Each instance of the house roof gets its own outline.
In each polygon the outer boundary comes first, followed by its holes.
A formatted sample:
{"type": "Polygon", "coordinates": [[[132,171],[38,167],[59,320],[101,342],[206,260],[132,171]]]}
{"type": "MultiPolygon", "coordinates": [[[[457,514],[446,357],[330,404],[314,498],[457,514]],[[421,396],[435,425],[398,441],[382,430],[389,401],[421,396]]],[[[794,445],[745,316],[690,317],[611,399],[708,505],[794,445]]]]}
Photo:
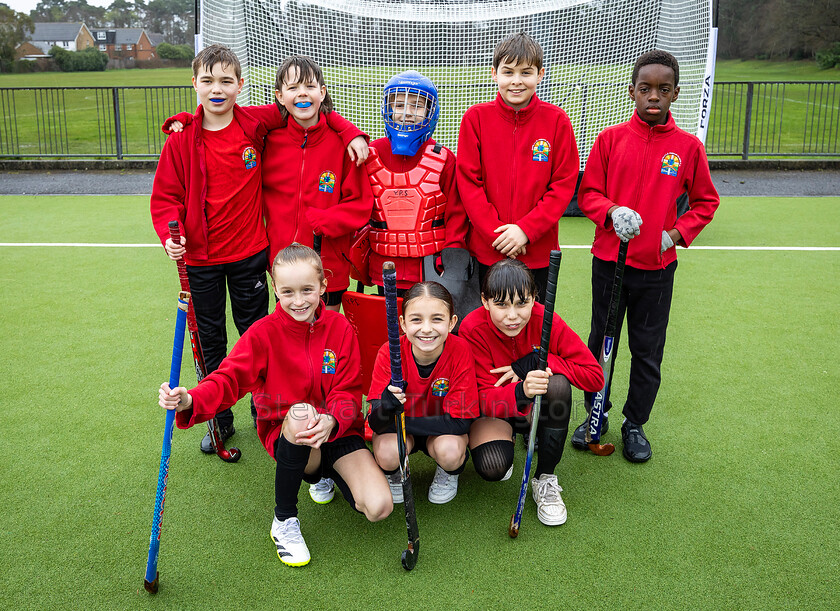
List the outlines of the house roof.
{"type": "Polygon", "coordinates": [[[138,42],[143,30],[142,28],[119,28],[114,30],[116,33],[115,44],[135,44],[138,42]]]}
{"type": "Polygon", "coordinates": [[[32,41],[74,41],[82,28],[86,26],[81,22],[67,23],[54,23],[36,22],[34,31],[31,37],[32,41]]]}
{"type": "Polygon", "coordinates": [[[153,46],[157,46],[163,42],[165,42],[165,36],[162,34],[146,32],[148,38],[153,46]]]}

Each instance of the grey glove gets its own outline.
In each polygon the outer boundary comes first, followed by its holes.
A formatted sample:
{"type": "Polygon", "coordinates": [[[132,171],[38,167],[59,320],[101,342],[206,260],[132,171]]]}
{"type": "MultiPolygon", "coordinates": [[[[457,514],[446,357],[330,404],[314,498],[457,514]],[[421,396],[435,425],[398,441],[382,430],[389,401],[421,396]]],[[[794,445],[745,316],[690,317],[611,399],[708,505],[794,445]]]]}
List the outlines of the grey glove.
{"type": "Polygon", "coordinates": [[[662,234],[661,243],[661,253],[663,253],[670,248],[674,246],[674,243],[667,231],[663,230],[662,234]]]}
{"type": "Polygon", "coordinates": [[[642,224],[642,220],[639,214],[635,211],[627,207],[622,206],[614,210],[611,216],[614,230],[617,235],[622,241],[627,242],[640,233],[640,227],[642,224]]]}

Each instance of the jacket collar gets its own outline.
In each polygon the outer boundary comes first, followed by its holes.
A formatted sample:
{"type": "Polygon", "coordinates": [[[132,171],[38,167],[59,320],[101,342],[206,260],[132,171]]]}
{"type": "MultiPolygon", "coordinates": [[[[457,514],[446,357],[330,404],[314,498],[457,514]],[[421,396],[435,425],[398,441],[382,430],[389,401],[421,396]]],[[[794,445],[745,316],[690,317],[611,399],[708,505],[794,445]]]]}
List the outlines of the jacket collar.
{"type": "MultiPolygon", "coordinates": [[[[250,116],[243,112],[241,107],[236,103],[233,108],[233,119],[239,123],[243,130],[246,136],[257,144],[261,144],[266,131],[261,124],[250,116]],[[250,136],[251,133],[255,133],[255,136],[250,136]]],[[[199,104],[194,115],[191,124],[194,130],[195,142],[200,143],[202,134],[204,107],[199,104]]]]}
{"type": "Polygon", "coordinates": [[[275,307],[274,313],[281,321],[284,327],[296,334],[303,335],[310,331],[323,325],[323,315],[326,310],[323,300],[321,300],[316,310],[315,320],[311,323],[304,322],[296,320],[284,310],[278,303],[275,307]]]}
{"type": "Polygon", "coordinates": [[[646,138],[650,135],[663,135],[676,130],[676,124],[670,111],[668,111],[668,117],[666,123],[662,125],[651,126],[639,117],[638,112],[634,110],[633,114],[629,122],[631,129],[641,136],[646,138]]]}
{"type": "Polygon", "coordinates": [[[323,113],[319,113],[319,121],[313,127],[305,128],[299,124],[290,116],[287,120],[288,132],[292,141],[300,145],[306,142],[306,146],[310,146],[316,143],[322,139],[326,133],[328,129],[326,122],[326,115],[323,113]]]}
{"type": "Polygon", "coordinates": [[[505,120],[512,124],[516,121],[523,123],[527,121],[536,114],[538,107],[543,103],[535,93],[527,106],[519,110],[515,110],[503,101],[501,94],[497,92],[494,104],[497,110],[505,120]]]}

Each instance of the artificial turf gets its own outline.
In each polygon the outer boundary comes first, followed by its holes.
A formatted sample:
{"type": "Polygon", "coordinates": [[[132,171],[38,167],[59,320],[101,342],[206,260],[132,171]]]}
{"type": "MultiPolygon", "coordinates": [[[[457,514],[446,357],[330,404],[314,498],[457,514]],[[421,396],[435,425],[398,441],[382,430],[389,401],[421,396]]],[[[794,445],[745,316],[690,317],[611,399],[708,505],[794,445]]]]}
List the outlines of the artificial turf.
{"type": "MultiPolygon", "coordinates": [[[[3,485],[0,491],[0,555],[5,560],[0,592],[3,608],[491,608],[837,608],[840,603],[840,484],[838,480],[840,421],[833,392],[838,387],[840,252],[681,250],[660,394],[647,430],[655,456],[645,465],[628,464],[620,455],[619,413],[626,387],[628,359],[624,340],[616,369],[613,419],[606,440],[617,443],[617,453],[605,459],[568,448],[557,471],[570,517],[565,525],[551,529],[538,523],[533,501],[528,499],[519,539],[509,540],[506,529],[515,504],[525,453],[518,442],[515,477],[504,483],[483,482],[468,464],[454,501],[441,507],[429,504],[425,495],[435,467],[425,455],[412,456],[422,548],[418,567],[406,574],[398,559],[407,539],[401,505],[382,523],[369,524],[338,496],[329,506],[316,506],[302,487],[299,517],[313,561],[296,570],[279,563],[268,535],[273,509],[274,465],[257,440],[244,401],[235,408],[237,432],[230,442],[243,450],[242,461],[233,466],[197,451],[204,428],[175,432],[159,563],[161,591],[153,598],[142,590],[164,419],[156,398],[158,385],[168,376],[178,286],[174,267],[159,248],[0,247],[3,407],[3,485]]],[[[0,242],[85,242],[154,243],[145,197],[0,197],[0,242]]],[[[840,198],[724,198],[716,218],[695,245],[748,246],[840,246],[840,230],[830,220],[840,198]]],[[[584,249],[565,249],[556,309],[584,339],[588,332],[590,254],[584,249]]],[[[562,219],[560,244],[581,245],[591,242],[592,226],[586,219],[562,219]]],[[[582,420],[581,392],[574,392],[573,425],[582,420]]],[[[191,362],[184,362],[182,381],[194,384],[191,362]]]]}

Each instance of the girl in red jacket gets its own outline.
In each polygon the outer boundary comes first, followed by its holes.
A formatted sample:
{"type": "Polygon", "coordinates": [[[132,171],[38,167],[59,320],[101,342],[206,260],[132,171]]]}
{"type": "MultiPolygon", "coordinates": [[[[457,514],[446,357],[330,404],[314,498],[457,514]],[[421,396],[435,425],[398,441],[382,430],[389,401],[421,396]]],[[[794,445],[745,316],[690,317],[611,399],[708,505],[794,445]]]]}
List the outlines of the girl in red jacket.
{"type": "Polygon", "coordinates": [[[159,392],[160,406],[176,410],[176,426],[184,429],[208,420],[251,391],[258,409],[257,432],[266,450],[276,461],[274,518],[270,533],[280,560],[291,567],[308,564],[311,557],[302,536],[297,515],[297,497],[302,480],[315,483],[324,475],[333,479],[350,505],[374,522],[388,517],[393,506],[387,482],[362,439],[361,390],[358,374],[360,364],[358,343],[353,329],[342,315],[326,310],[321,300],[327,286],[321,262],[314,250],[296,243],[279,252],[272,266],[272,277],[278,304],[274,312],[251,326],[216,370],[189,392],[183,387],[172,389],[164,383],[159,392]]]}
{"type": "Polygon", "coordinates": [[[326,115],[334,109],[321,69],[310,57],[292,55],[283,62],[277,72],[275,95],[283,116],[288,118],[287,127],[270,131],[266,139],[263,167],[263,190],[267,231],[271,256],[294,241],[312,246],[313,235],[322,236],[321,255],[329,284],[325,299],[328,309],[339,311],[342,295],[349,286],[349,252],[354,232],[369,222],[373,205],[373,198],[365,168],[357,166],[345,152],[341,135],[327,123],[326,115]]]}
{"type": "Polygon", "coordinates": [[[537,370],[544,306],[535,302],[537,289],[533,275],[521,260],[505,259],[495,263],[484,278],[482,289],[482,307],[469,314],[461,324],[459,334],[471,345],[475,359],[481,411],[481,416],[470,427],[469,446],[477,473],[489,481],[507,480],[511,475],[514,452],[513,438],[516,432],[525,433],[528,429],[532,403],[535,396],[543,395],[537,432],[538,460],[531,486],[540,522],[551,526],[563,524],[567,516],[555,470],[561,458],[568,431],[571,402],[571,385],[593,392],[601,389],[604,380],[601,366],[580,338],[558,315],[554,314],[546,371],[537,370]]]}
{"type": "Polygon", "coordinates": [[[428,495],[429,501],[436,504],[448,503],[457,493],[458,475],[463,471],[467,458],[468,432],[472,419],[478,416],[478,402],[473,357],[469,346],[463,339],[449,334],[457,322],[452,297],[441,284],[426,281],[412,285],[403,298],[403,313],[399,321],[405,334],[400,341],[404,389],[389,385],[391,377],[388,344],[384,344],[377,355],[368,399],[371,405],[368,421],[373,432],[373,450],[378,464],[388,474],[393,502],[403,502],[402,489],[397,471],[399,466],[394,416],[405,411],[406,440],[407,452],[421,450],[434,459],[437,467],[428,495]]]}

